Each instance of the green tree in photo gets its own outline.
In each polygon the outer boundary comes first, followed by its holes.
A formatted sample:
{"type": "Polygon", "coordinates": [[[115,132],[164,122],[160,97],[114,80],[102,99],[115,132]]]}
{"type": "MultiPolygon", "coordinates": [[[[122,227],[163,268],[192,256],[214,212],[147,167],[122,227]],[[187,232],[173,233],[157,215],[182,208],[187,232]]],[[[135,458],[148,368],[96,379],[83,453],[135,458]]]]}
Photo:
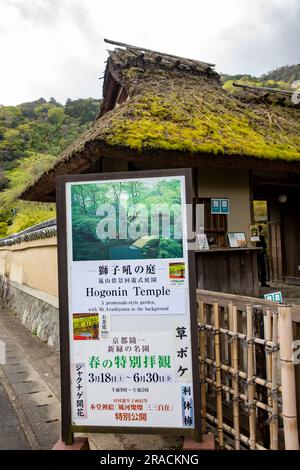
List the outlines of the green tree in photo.
{"type": "Polygon", "coordinates": [[[182,237],[175,239],[174,234],[181,234],[181,218],[180,214],[181,190],[180,181],[175,179],[161,180],[161,179],[154,180],[123,181],[76,184],[71,185],[72,215],[73,252],[73,260],[122,259],[178,258],[182,256],[182,237]],[[170,224],[168,236],[165,236],[161,225],[154,236],[152,232],[152,210],[162,207],[162,212],[158,214],[158,224],[164,220],[170,224]],[[113,233],[114,237],[109,238],[104,234],[100,240],[96,228],[102,220],[105,229],[109,224],[115,229],[113,233]],[[129,232],[124,236],[124,223],[130,228],[134,227],[136,236],[134,239],[129,237],[129,232]],[[177,213],[169,213],[169,207],[173,210],[173,206],[177,207],[177,213]],[[126,220],[120,219],[121,213],[126,216],[126,220]],[[141,223],[147,229],[146,233],[142,230],[141,223]],[[106,205],[112,207],[110,212],[106,205]]]}

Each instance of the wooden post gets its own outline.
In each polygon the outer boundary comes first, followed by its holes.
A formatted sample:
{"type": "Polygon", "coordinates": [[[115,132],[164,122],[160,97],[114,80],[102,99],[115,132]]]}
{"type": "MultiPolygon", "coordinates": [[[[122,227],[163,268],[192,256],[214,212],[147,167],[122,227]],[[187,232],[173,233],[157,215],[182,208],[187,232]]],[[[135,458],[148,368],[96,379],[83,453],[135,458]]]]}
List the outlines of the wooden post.
{"type": "Polygon", "coordinates": [[[206,349],[205,340],[205,331],[204,327],[205,323],[204,304],[203,300],[199,300],[199,320],[201,325],[200,330],[200,369],[201,397],[202,419],[202,434],[206,433],[206,393],[205,370],[206,349]]]}
{"type": "MultiPolygon", "coordinates": [[[[271,342],[272,340],[272,315],[271,311],[268,307],[266,310],[265,327],[265,338],[266,340],[271,342]]],[[[266,377],[269,383],[272,381],[272,356],[271,351],[270,351],[266,349],[266,370],[267,372],[266,377]]],[[[272,441],[273,437],[272,434],[273,430],[273,426],[272,411],[269,412],[270,434],[270,445],[272,449],[272,441]]],[[[267,391],[268,397],[268,405],[271,411],[272,409],[272,391],[267,391]]]]}
{"type": "Polygon", "coordinates": [[[252,306],[248,304],[246,309],[247,313],[247,371],[248,393],[249,415],[249,423],[250,445],[250,450],[255,450],[256,428],[256,407],[254,401],[255,392],[254,375],[254,354],[253,333],[253,329],[252,306]]]}
{"type": "MultiPolygon", "coordinates": [[[[236,451],[240,449],[240,437],[239,406],[239,380],[238,373],[239,369],[238,356],[238,337],[233,335],[231,349],[232,353],[231,356],[232,366],[235,372],[232,378],[232,387],[234,391],[233,402],[233,422],[235,433],[234,446],[236,451]]],[[[232,324],[230,329],[236,334],[238,333],[237,324],[237,307],[234,305],[232,309],[232,324]]]]}
{"type": "MultiPolygon", "coordinates": [[[[231,330],[232,326],[232,318],[233,302],[229,302],[228,307],[228,330],[231,330]]],[[[229,348],[228,353],[228,364],[232,364],[232,337],[230,340],[228,336],[227,342],[228,341],[229,348]]],[[[231,401],[231,398],[230,393],[227,393],[228,402],[229,401],[231,401]]],[[[228,384],[229,387],[230,383],[231,378],[230,378],[228,384]]]]}
{"type": "MultiPolygon", "coordinates": [[[[271,391],[272,395],[272,420],[271,425],[272,423],[271,430],[272,428],[271,437],[271,450],[278,450],[278,395],[277,397],[278,389],[278,380],[277,376],[278,372],[277,368],[278,364],[278,352],[275,347],[272,352],[272,387],[271,391]]],[[[278,341],[278,315],[274,313],[273,316],[273,321],[272,342],[277,345],[278,341]]]]}
{"type": "MultiPolygon", "coordinates": [[[[297,412],[298,432],[299,434],[300,432],[300,363],[295,364],[295,368],[296,388],[296,396],[297,412]]],[[[300,323],[293,322],[293,336],[294,340],[300,340],[300,323]]],[[[295,352],[295,359],[299,358],[299,354],[296,349],[295,352]]]]}
{"type": "Polygon", "coordinates": [[[292,357],[293,349],[292,345],[293,341],[292,318],[292,310],[291,306],[285,305],[279,305],[278,314],[279,312],[279,326],[280,348],[280,357],[282,386],[282,411],[284,427],[284,432],[285,446],[286,450],[299,450],[298,432],[297,425],[296,394],[295,381],[295,372],[294,365],[292,361],[292,357]]]}
{"type": "Polygon", "coordinates": [[[214,302],[213,305],[214,329],[215,327],[214,336],[215,353],[216,367],[216,380],[217,392],[216,390],[217,398],[217,409],[218,431],[218,436],[220,449],[224,447],[223,426],[222,396],[221,370],[220,353],[220,346],[219,315],[219,311],[218,302],[214,302]]]}
{"type": "MultiPolygon", "coordinates": [[[[268,449],[270,446],[270,432],[269,427],[266,423],[268,422],[268,412],[262,409],[258,408],[258,428],[259,428],[264,447],[268,449]]],[[[255,344],[256,375],[266,380],[267,375],[266,360],[265,349],[264,345],[255,344]]],[[[264,339],[264,316],[262,306],[257,305],[253,307],[254,323],[254,336],[259,338],[264,339]]],[[[257,385],[256,389],[257,393],[257,399],[262,402],[266,404],[268,403],[267,390],[265,386],[257,385]]]]}

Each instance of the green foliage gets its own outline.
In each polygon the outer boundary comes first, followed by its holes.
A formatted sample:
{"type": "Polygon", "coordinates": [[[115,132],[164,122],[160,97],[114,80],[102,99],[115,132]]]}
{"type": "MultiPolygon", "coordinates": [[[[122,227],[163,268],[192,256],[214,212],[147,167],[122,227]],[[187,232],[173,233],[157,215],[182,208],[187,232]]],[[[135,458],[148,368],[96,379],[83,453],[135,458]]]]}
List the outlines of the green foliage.
{"type": "Polygon", "coordinates": [[[287,82],[291,83],[297,80],[300,80],[300,64],[295,64],[297,65],[293,65],[289,66],[287,65],[276,69],[261,76],[263,77],[260,77],[264,80],[270,80],[287,82]]]}
{"type": "Polygon", "coordinates": [[[164,239],[160,241],[159,250],[159,258],[180,258],[182,255],[182,250],[181,243],[177,240],[172,240],[164,239]]]}
{"type": "Polygon", "coordinates": [[[79,99],[73,101],[69,99],[66,101],[65,110],[65,114],[73,118],[79,119],[80,124],[84,125],[95,119],[96,116],[99,111],[99,101],[92,98],[85,99],[79,99]]]}
{"type": "Polygon", "coordinates": [[[65,113],[63,108],[61,107],[53,107],[48,110],[47,114],[49,121],[53,124],[61,125],[65,119],[65,113]]]}
{"type": "Polygon", "coordinates": [[[12,170],[6,171],[6,176],[9,181],[9,187],[4,192],[0,193],[0,201],[4,206],[13,203],[18,196],[25,188],[29,184],[37,177],[53,165],[56,160],[56,156],[44,154],[35,153],[28,157],[20,160],[18,166],[12,170]]]}
{"type": "Polygon", "coordinates": [[[4,106],[0,107],[0,168],[7,170],[14,168],[17,164],[17,160],[36,152],[50,154],[56,156],[66,147],[71,143],[83,132],[87,129],[88,123],[94,120],[99,110],[99,102],[90,98],[86,99],[71,101],[70,99],[64,107],[58,103],[52,98],[48,103],[42,99],[29,103],[24,103],[15,107],[11,106],[4,106]]]}
{"type": "Polygon", "coordinates": [[[5,236],[25,229],[35,224],[55,217],[55,208],[53,204],[32,203],[16,200],[19,195],[31,181],[49,168],[55,161],[56,157],[51,155],[37,154],[32,154],[31,156],[19,161],[18,166],[12,170],[5,172],[9,182],[8,187],[4,191],[0,193],[0,202],[2,209],[0,216],[0,236],[5,236]]]}
{"type": "Polygon", "coordinates": [[[283,90],[293,90],[292,85],[294,81],[300,80],[300,64],[294,65],[281,67],[277,69],[257,77],[249,75],[243,75],[239,74],[237,75],[221,74],[224,89],[234,93],[237,89],[233,86],[233,82],[248,85],[263,87],[268,87],[275,88],[283,90]]]}
{"type": "Polygon", "coordinates": [[[182,257],[182,235],[181,219],[178,215],[181,198],[179,180],[170,180],[153,181],[151,185],[141,182],[104,183],[100,185],[90,184],[80,184],[72,186],[71,196],[72,203],[73,258],[77,261],[87,260],[106,259],[138,259],[182,257]],[[99,205],[109,204],[109,210],[103,214],[99,214],[97,210],[99,205]],[[105,231],[109,229],[109,236],[105,233],[99,232],[99,223],[105,226],[105,231]],[[120,215],[126,218],[127,224],[127,234],[124,233],[125,227],[120,215]]]}
{"type": "Polygon", "coordinates": [[[5,237],[7,233],[8,227],[8,226],[7,222],[0,222],[0,238],[5,237]]]}
{"type": "Polygon", "coordinates": [[[36,101],[22,104],[15,106],[0,106],[0,203],[1,207],[0,218],[0,237],[22,230],[34,224],[55,217],[53,205],[19,202],[17,198],[28,184],[52,166],[55,162],[59,153],[77,138],[83,132],[87,129],[90,121],[94,120],[99,110],[99,102],[93,99],[69,101],[64,107],[52,97],[48,102],[42,98],[36,101]]]}
{"type": "Polygon", "coordinates": [[[0,121],[4,123],[6,127],[16,127],[22,118],[22,114],[21,110],[17,107],[11,106],[0,106],[0,121]]]}
{"type": "Polygon", "coordinates": [[[15,216],[12,224],[7,229],[6,235],[8,235],[19,232],[39,223],[50,219],[55,218],[55,204],[48,204],[25,202],[18,202],[16,209],[16,216],[15,216]]]}

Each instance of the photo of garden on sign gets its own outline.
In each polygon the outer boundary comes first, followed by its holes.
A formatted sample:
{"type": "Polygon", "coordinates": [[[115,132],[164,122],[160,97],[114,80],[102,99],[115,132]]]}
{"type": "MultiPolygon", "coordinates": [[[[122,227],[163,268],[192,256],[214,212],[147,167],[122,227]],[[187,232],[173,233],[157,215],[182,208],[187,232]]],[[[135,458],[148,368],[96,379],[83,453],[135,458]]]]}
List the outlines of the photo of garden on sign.
{"type": "Polygon", "coordinates": [[[181,212],[181,188],[179,179],[152,179],[143,181],[109,182],[103,182],[99,184],[78,184],[72,186],[72,222],[73,244],[73,261],[86,261],[102,259],[140,259],[183,258],[181,217],[177,217],[181,212]],[[162,197],[165,202],[162,204],[162,197]]]}

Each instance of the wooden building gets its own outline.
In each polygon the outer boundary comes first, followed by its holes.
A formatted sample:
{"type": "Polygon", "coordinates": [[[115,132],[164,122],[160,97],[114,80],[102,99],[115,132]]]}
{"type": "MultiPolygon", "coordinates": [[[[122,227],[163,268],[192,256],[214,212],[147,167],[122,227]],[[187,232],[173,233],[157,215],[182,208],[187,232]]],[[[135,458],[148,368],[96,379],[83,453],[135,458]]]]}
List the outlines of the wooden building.
{"type": "Polygon", "coordinates": [[[253,218],[253,200],[263,200],[268,202],[269,244],[271,280],[296,284],[300,284],[300,251],[298,245],[300,218],[298,207],[300,184],[300,107],[290,93],[267,89],[237,86],[234,95],[223,89],[220,79],[212,64],[174,56],[118,43],[113,43],[116,49],[109,51],[103,86],[103,100],[99,115],[89,130],[63,152],[53,167],[43,174],[23,193],[22,198],[33,201],[55,201],[55,179],[57,175],[188,167],[193,168],[193,192],[195,204],[202,204],[204,208],[204,229],[214,244],[210,249],[197,252],[198,288],[254,296],[258,295],[257,248],[250,240],[249,231],[253,218]],[[225,198],[229,200],[230,213],[223,215],[211,214],[211,198],[225,198]],[[245,232],[247,246],[242,248],[229,248],[226,232],[245,232]]]}

